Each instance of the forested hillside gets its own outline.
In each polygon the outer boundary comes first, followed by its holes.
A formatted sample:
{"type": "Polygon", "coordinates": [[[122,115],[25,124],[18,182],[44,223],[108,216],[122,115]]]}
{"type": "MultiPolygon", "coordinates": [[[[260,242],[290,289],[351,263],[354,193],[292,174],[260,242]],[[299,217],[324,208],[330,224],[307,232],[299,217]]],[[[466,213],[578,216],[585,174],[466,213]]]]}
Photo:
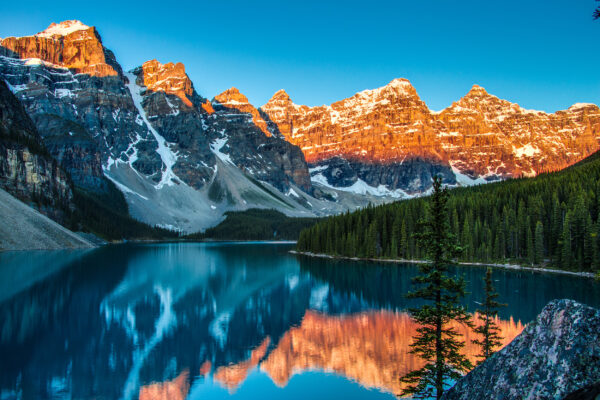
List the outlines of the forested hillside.
{"type": "Polygon", "coordinates": [[[226,213],[226,219],[216,226],[208,229],[203,233],[190,234],[187,238],[192,240],[199,239],[232,240],[296,240],[302,230],[315,224],[319,219],[317,218],[305,218],[289,217],[282,213],[275,210],[266,209],[251,209],[237,212],[231,211],[226,213]]]}
{"type": "MultiPolygon", "coordinates": [[[[485,185],[451,190],[449,202],[450,226],[458,241],[465,249],[460,261],[501,262],[513,262],[536,265],[545,264],[556,268],[585,271],[596,271],[600,269],[600,223],[599,219],[600,203],[600,155],[596,153],[583,161],[560,172],[542,174],[534,178],[523,178],[485,185]]],[[[417,245],[413,234],[418,231],[418,223],[426,211],[427,198],[419,198],[365,209],[329,218],[301,232],[297,246],[298,250],[346,256],[415,259],[421,259],[424,253],[417,245]]]]}

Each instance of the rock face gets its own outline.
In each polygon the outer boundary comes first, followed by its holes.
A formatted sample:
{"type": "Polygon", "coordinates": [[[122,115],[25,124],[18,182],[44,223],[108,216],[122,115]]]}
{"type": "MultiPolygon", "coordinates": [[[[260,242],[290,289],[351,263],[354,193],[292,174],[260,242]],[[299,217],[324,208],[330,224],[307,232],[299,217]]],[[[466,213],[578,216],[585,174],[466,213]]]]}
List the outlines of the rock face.
{"type": "Polygon", "coordinates": [[[528,325],[521,334],[502,350],[495,354],[460,380],[443,396],[444,400],[481,398],[510,399],[561,399],[567,395],[600,380],[600,311],[571,300],[555,300],[548,304],[534,322],[528,325]]]}
{"type": "Polygon", "coordinates": [[[121,72],[121,68],[117,63],[112,52],[104,48],[99,35],[94,27],[89,27],[76,20],[71,20],[57,24],[53,23],[45,30],[33,36],[15,38],[11,37],[4,39],[0,42],[0,55],[35,60],[30,62],[43,62],[68,68],[76,72],[98,77],[115,76],[121,72]]]}
{"type": "Polygon", "coordinates": [[[212,106],[215,111],[208,120],[212,127],[213,134],[218,140],[227,140],[227,148],[233,162],[256,179],[267,182],[285,192],[293,184],[310,194],[312,187],[304,155],[298,147],[286,141],[278,135],[271,135],[266,128],[266,122],[259,113],[248,101],[246,97],[234,87],[215,97],[212,102],[212,106]]]}
{"type": "Polygon", "coordinates": [[[0,188],[0,221],[0,250],[29,250],[38,249],[49,250],[85,248],[95,247],[93,244],[31,208],[0,188]]]}
{"type": "MultiPolygon", "coordinates": [[[[93,193],[108,193],[111,179],[126,197],[131,215],[147,223],[194,232],[220,223],[226,211],[253,208],[275,208],[291,216],[322,216],[428,192],[433,175],[441,175],[449,185],[465,185],[559,168],[579,160],[598,148],[600,110],[595,105],[578,105],[554,114],[528,111],[486,93],[479,87],[441,113],[431,112],[408,81],[399,78],[382,88],[364,91],[330,106],[312,107],[295,105],[285,91],[278,91],[262,109],[257,109],[234,87],[209,100],[197,93],[182,64],[151,60],[128,72],[124,72],[111,51],[105,48],[97,30],[78,21],[64,21],[32,36],[0,39],[0,75],[24,107],[51,156],[71,176],[74,186],[93,193]]],[[[28,164],[21,155],[17,164],[28,164]]]]}
{"type": "Polygon", "coordinates": [[[483,88],[476,86],[462,99],[440,113],[431,112],[408,81],[404,79],[396,79],[382,88],[364,91],[329,106],[311,107],[295,105],[285,91],[278,91],[262,109],[273,123],[270,128],[279,132],[289,141],[300,146],[308,162],[314,167],[332,168],[331,159],[337,167],[345,162],[346,178],[338,182],[332,173],[327,175],[320,173],[332,186],[346,186],[361,179],[371,186],[385,185],[389,189],[402,189],[413,193],[428,189],[433,174],[441,174],[448,184],[482,182],[561,169],[587,156],[599,148],[600,126],[600,108],[591,104],[577,104],[566,110],[552,114],[524,109],[517,105],[488,94],[483,88]]]}
{"type": "Polygon", "coordinates": [[[65,21],[33,36],[3,39],[0,44],[0,74],[31,117],[48,151],[71,176],[75,185],[88,191],[100,193],[108,190],[108,177],[125,193],[132,216],[150,224],[196,231],[218,223],[225,211],[259,207],[278,208],[287,213],[314,215],[303,195],[296,198],[285,194],[313,190],[302,151],[282,138],[272,136],[260,114],[239,92],[228,100],[210,102],[197,93],[182,64],[163,64],[153,59],[130,72],[123,72],[110,50],[105,48],[96,29],[75,21],[65,21]]]}
{"type": "Polygon", "coordinates": [[[254,179],[268,183],[282,191],[286,191],[293,184],[308,192],[312,190],[307,165],[299,148],[278,137],[272,136],[259,113],[237,89],[233,88],[215,97],[211,103],[196,93],[182,63],[164,65],[152,59],[133,71],[140,95],[142,99],[143,112],[154,129],[167,141],[175,160],[172,167],[174,174],[198,190],[211,183],[217,171],[216,157],[235,166],[254,179]]]}
{"type": "Polygon", "coordinates": [[[72,200],[73,196],[68,175],[60,168],[58,164],[40,143],[41,139],[38,134],[33,123],[20,103],[10,91],[4,81],[0,81],[0,187],[19,199],[29,203],[34,202],[45,213],[62,222],[73,207],[72,200]]]}
{"type": "Polygon", "coordinates": [[[144,125],[126,87],[127,80],[111,52],[103,47],[100,37],[94,27],[90,28],[77,21],[67,21],[57,25],[52,25],[45,31],[33,36],[3,39],[1,43],[0,74],[8,83],[33,120],[48,150],[71,175],[75,184],[87,190],[102,192],[107,188],[103,168],[117,161],[130,164],[152,177],[161,169],[161,159],[155,150],[158,146],[155,139],[144,125]]]}

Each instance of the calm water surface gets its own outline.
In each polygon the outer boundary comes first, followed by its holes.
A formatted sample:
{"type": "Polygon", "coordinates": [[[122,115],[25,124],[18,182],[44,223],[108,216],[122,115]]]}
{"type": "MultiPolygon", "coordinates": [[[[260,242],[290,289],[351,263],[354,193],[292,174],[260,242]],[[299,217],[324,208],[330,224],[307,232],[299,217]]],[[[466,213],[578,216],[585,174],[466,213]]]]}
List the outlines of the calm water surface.
{"type": "MultiPolygon", "coordinates": [[[[76,398],[81,399],[217,399],[271,398],[302,399],[332,398],[391,399],[401,390],[398,379],[420,363],[407,350],[415,327],[404,310],[411,305],[403,295],[411,289],[410,278],[418,272],[414,266],[313,259],[288,254],[291,244],[190,243],[111,246],[89,251],[29,252],[0,253],[0,399],[76,398]]],[[[596,307],[600,306],[600,285],[589,279],[495,269],[494,277],[502,301],[509,304],[500,314],[498,322],[508,342],[553,298],[571,298],[596,307]]],[[[471,293],[464,302],[472,312],[482,297],[484,268],[457,268],[452,272],[466,275],[471,293]]],[[[470,344],[465,351],[470,356],[479,351],[470,344]]],[[[461,327],[468,339],[474,335],[461,327]]]]}

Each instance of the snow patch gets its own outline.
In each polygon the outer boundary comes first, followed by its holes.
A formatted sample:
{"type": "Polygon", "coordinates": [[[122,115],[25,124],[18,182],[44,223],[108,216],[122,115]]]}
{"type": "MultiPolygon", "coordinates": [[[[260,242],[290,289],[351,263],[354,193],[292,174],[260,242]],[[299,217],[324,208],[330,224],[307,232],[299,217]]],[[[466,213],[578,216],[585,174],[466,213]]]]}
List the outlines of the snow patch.
{"type": "Polygon", "coordinates": [[[65,36],[74,32],[81,30],[86,30],[90,28],[90,27],[77,20],[70,20],[59,23],[60,24],[53,23],[45,30],[37,34],[36,36],[47,37],[51,37],[55,35],[65,36]]]}
{"type": "Polygon", "coordinates": [[[475,179],[474,179],[460,172],[460,170],[450,163],[453,172],[456,178],[457,183],[461,186],[471,186],[488,183],[487,182],[484,178],[479,177],[475,179]]]}
{"type": "Polygon", "coordinates": [[[152,126],[149,122],[142,104],[141,88],[136,84],[136,76],[131,72],[125,73],[129,81],[127,85],[132,96],[134,104],[140,114],[136,117],[136,121],[140,126],[143,123],[138,122],[138,116],[146,125],[155,138],[158,144],[157,152],[160,156],[165,167],[162,171],[162,176],[160,182],[155,187],[156,189],[160,189],[165,185],[171,186],[176,182],[183,183],[175,174],[172,169],[177,160],[177,155],[168,146],[166,141],[152,126]]]}
{"type": "Polygon", "coordinates": [[[321,165],[323,166],[318,166],[313,168],[309,168],[309,173],[312,174],[318,172],[323,171],[329,168],[329,166],[327,165],[321,165]]]}
{"type": "Polygon", "coordinates": [[[54,96],[59,99],[64,98],[62,97],[67,97],[71,98],[75,96],[74,95],[72,91],[68,89],[60,89],[60,88],[54,90],[54,96]]]}
{"type": "Polygon", "coordinates": [[[286,196],[295,196],[296,198],[300,198],[300,197],[296,191],[294,191],[291,187],[286,194],[286,196]]]}
{"type": "Polygon", "coordinates": [[[376,187],[371,186],[359,178],[353,185],[346,187],[337,187],[330,184],[325,176],[319,173],[311,177],[311,181],[332,189],[363,195],[370,195],[378,197],[388,197],[400,199],[412,198],[414,196],[407,194],[404,190],[400,189],[390,190],[384,185],[380,185],[376,187]]]}
{"type": "Polygon", "coordinates": [[[516,149],[513,145],[513,151],[515,155],[515,157],[520,158],[525,157],[523,156],[530,157],[531,157],[542,152],[541,151],[540,149],[531,145],[532,144],[527,144],[527,145],[517,148],[516,149]]]}
{"type": "Polygon", "coordinates": [[[221,152],[221,150],[225,145],[226,144],[228,139],[227,137],[222,137],[224,138],[219,138],[214,141],[214,142],[210,144],[210,148],[213,153],[220,159],[224,162],[234,165],[234,164],[229,155],[221,152]]]}

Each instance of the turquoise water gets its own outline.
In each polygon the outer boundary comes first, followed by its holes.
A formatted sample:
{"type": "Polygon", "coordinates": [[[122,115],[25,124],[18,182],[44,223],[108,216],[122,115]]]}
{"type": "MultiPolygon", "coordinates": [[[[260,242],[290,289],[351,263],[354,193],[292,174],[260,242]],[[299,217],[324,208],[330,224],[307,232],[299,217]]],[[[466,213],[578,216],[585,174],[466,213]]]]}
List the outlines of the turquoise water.
{"type": "MultiPolygon", "coordinates": [[[[403,296],[411,287],[410,278],[418,272],[415,266],[315,259],[290,255],[291,244],[231,243],[164,244],[111,246],[88,251],[0,253],[0,398],[170,399],[328,398],[392,399],[399,390],[398,380],[415,361],[406,353],[412,325],[404,310],[411,305],[403,296]]],[[[600,306],[600,285],[589,279],[567,276],[495,269],[493,276],[502,301],[509,304],[499,315],[506,334],[513,336],[553,298],[571,298],[593,306],[600,306]]],[[[482,296],[484,268],[456,268],[453,273],[464,274],[470,285],[465,304],[473,312],[482,296]]]]}

